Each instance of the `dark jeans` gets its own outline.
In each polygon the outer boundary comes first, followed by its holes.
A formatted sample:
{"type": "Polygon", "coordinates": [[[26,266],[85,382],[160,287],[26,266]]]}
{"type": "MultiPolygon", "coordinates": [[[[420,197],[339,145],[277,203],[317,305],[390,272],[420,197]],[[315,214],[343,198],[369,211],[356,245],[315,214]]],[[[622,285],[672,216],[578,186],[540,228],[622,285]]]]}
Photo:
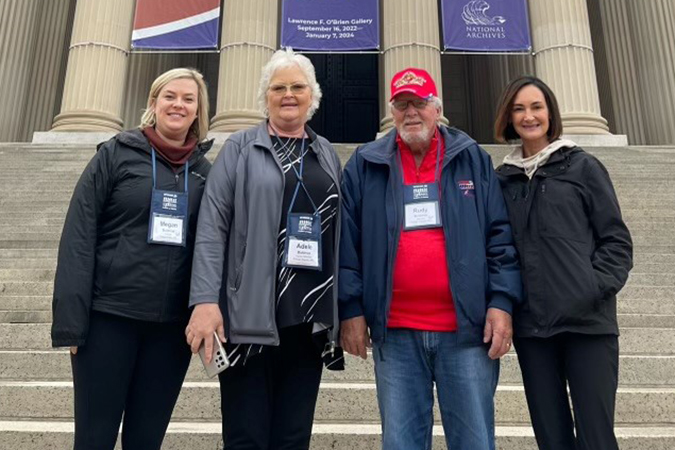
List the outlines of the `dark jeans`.
{"type": "Polygon", "coordinates": [[[224,450],[300,450],[309,448],[312,424],[322,371],[321,351],[313,341],[311,336],[312,324],[303,324],[280,330],[280,345],[276,347],[265,347],[261,354],[250,357],[244,366],[239,361],[219,375],[220,379],[224,450]]]}
{"type": "Polygon", "coordinates": [[[614,424],[615,399],[618,383],[618,337],[614,335],[587,335],[576,333],[562,333],[549,338],[518,338],[514,339],[523,377],[526,396],[534,430],[539,448],[545,450],[619,450],[613,428],[614,424]],[[573,420],[568,399],[567,388],[568,384],[574,412],[573,420]]]}
{"type": "Polygon", "coordinates": [[[71,356],[75,398],[75,450],[112,450],[117,440],[120,423],[123,415],[122,447],[126,450],[159,450],[189,365],[191,353],[185,342],[184,323],[155,323],[130,319],[108,314],[92,312],[88,337],[85,345],[79,348],[77,354],[71,356]]]}

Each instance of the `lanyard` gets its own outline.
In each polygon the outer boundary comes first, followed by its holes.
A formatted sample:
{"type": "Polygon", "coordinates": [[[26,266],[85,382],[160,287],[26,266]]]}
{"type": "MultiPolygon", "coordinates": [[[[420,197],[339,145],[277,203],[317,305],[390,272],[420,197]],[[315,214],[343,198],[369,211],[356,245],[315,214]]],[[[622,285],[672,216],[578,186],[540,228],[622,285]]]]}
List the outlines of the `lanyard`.
{"type": "MultiPolygon", "coordinates": [[[[156,157],[155,150],[153,147],[152,152],[152,159],[153,181],[153,189],[157,188],[156,187],[156,157]]],[[[184,192],[187,193],[188,191],[188,175],[189,163],[187,160],[185,165],[184,172],[184,192]]]]}
{"type": "MultiPolygon", "coordinates": [[[[436,162],[434,174],[434,179],[433,183],[436,183],[439,170],[440,159],[441,149],[441,141],[440,136],[437,139],[437,149],[436,162]]],[[[400,148],[397,156],[399,156],[399,160],[401,171],[402,184],[405,185],[405,176],[403,163],[400,148]]]]}
{"type": "MultiPolygon", "coordinates": [[[[311,204],[315,214],[319,211],[312,199],[311,196],[306,187],[303,180],[304,164],[304,157],[306,152],[305,147],[306,140],[303,137],[300,152],[300,170],[298,171],[293,163],[290,153],[293,151],[290,148],[286,157],[297,178],[297,181],[293,196],[289,205],[288,214],[292,212],[300,187],[304,190],[311,204]]],[[[274,129],[275,137],[282,150],[290,141],[290,137],[288,143],[284,145],[274,129]]]]}

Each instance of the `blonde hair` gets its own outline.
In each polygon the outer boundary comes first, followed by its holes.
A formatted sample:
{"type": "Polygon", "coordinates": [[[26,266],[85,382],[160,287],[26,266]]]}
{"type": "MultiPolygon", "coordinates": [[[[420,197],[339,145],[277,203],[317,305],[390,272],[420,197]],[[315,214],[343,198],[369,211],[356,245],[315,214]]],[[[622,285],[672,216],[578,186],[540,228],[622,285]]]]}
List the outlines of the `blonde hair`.
{"type": "Polygon", "coordinates": [[[156,125],[156,117],[153,106],[163,88],[172,81],[178,79],[190,79],[196,82],[198,89],[198,102],[197,117],[191,126],[188,133],[196,137],[200,142],[206,138],[209,127],[209,102],[207,88],[205,82],[201,73],[195,69],[189,68],[176,68],[165,72],[157,77],[152,84],[148,96],[146,108],[141,118],[140,128],[151,127],[156,125]]]}
{"type": "Polygon", "coordinates": [[[317,81],[314,67],[311,61],[305,56],[295,52],[290,48],[277,50],[262,70],[258,93],[258,104],[265,117],[269,117],[266,95],[275,72],[279,69],[293,67],[298,67],[306,78],[312,93],[312,100],[307,112],[307,120],[311,119],[318,108],[322,97],[321,89],[317,81]]]}

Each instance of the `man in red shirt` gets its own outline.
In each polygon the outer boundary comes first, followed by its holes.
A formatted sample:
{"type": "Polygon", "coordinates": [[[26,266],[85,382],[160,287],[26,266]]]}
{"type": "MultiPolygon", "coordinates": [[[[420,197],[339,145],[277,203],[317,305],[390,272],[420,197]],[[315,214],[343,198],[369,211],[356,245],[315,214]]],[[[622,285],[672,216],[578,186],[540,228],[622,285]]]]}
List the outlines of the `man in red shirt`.
{"type": "Polygon", "coordinates": [[[408,68],[394,75],[391,85],[391,111],[396,129],[384,137],[357,149],[345,168],[343,183],[343,233],[340,252],[340,315],[342,320],[341,343],[345,351],[365,358],[372,339],[378,397],[383,429],[383,450],[426,450],[431,447],[433,388],[436,384],[447,445],[454,450],[494,450],[494,397],[499,371],[498,359],[511,348],[511,309],[521,296],[519,268],[501,192],[488,155],[467,135],[439,124],[442,104],[431,76],[422,69],[408,68]]]}

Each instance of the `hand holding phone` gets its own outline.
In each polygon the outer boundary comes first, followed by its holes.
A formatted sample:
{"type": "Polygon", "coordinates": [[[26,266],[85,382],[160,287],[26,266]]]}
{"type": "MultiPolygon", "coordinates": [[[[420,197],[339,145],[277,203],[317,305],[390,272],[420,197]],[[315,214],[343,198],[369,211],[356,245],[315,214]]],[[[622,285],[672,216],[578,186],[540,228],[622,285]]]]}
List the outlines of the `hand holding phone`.
{"type": "Polygon", "coordinates": [[[214,332],[213,341],[213,352],[211,361],[207,363],[205,347],[204,341],[199,349],[199,354],[208,377],[211,378],[222,372],[229,367],[230,363],[225,350],[216,331],[214,332]]]}

